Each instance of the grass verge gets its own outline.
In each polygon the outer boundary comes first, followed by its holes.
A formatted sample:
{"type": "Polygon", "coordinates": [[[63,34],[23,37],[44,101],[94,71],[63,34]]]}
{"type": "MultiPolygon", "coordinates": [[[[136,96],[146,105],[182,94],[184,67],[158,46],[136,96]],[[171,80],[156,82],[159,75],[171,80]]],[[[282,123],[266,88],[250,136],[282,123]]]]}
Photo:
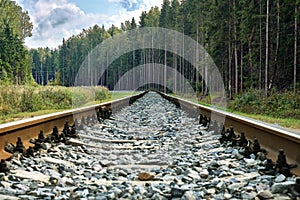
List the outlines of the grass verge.
{"type": "Polygon", "coordinates": [[[300,119],[290,118],[276,118],[268,116],[262,115],[249,114],[233,111],[232,113],[247,117],[251,118],[265,122],[272,124],[278,125],[282,127],[286,128],[300,132],[300,119]]]}
{"type": "Polygon", "coordinates": [[[57,86],[53,87],[29,86],[0,86],[0,124],[23,119],[62,111],[66,110],[71,109],[74,104],[75,103],[71,101],[74,96],[76,99],[76,107],[80,107],[84,106],[93,105],[129,96],[138,93],[136,92],[126,92],[122,91],[118,92],[113,91],[113,92],[108,91],[107,89],[102,87],[84,88],[69,88],[57,86]]]}
{"type": "Polygon", "coordinates": [[[84,106],[87,106],[94,105],[106,102],[115,100],[127,97],[138,94],[139,92],[123,91],[112,91],[110,92],[111,94],[110,98],[105,99],[100,101],[92,101],[85,104],[84,106]]]}
{"type": "MultiPolygon", "coordinates": [[[[300,119],[294,118],[278,118],[270,116],[258,114],[249,114],[237,111],[235,111],[231,109],[218,108],[218,109],[229,112],[235,114],[247,117],[258,120],[268,123],[278,125],[285,128],[290,129],[294,131],[300,132],[300,119]]],[[[200,101],[194,98],[187,97],[183,96],[174,95],[174,96],[188,100],[192,102],[200,104],[206,106],[211,106],[211,104],[209,104],[207,99],[204,99],[204,101],[200,101]]]]}

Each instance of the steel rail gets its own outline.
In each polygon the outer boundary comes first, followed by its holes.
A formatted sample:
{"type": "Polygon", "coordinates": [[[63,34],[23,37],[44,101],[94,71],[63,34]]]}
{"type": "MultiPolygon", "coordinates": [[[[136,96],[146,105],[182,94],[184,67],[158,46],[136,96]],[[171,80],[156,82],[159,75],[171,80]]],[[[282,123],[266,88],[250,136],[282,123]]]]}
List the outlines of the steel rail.
{"type": "MultiPolygon", "coordinates": [[[[288,163],[297,164],[297,168],[292,169],[292,173],[300,176],[300,133],[293,132],[289,130],[281,128],[277,126],[252,119],[234,114],[211,107],[205,106],[183,99],[158,92],[163,97],[174,103],[190,114],[194,117],[197,117],[201,114],[207,116],[208,118],[212,117],[218,121],[224,121],[224,125],[227,127],[233,126],[235,132],[239,133],[244,132],[247,138],[251,140],[257,138],[263,148],[267,149],[269,157],[274,161],[276,161],[279,149],[284,149],[288,163]]],[[[137,95],[91,106],[55,113],[22,120],[8,123],[0,125],[0,159],[7,159],[12,155],[4,151],[4,147],[8,144],[11,143],[15,144],[17,137],[21,137],[26,148],[33,145],[28,141],[32,138],[36,138],[42,129],[45,135],[52,133],[53,126],[57,126],[60,131],[62,130],[65,123],[67,121],[72,124],[75,119],[79,119],[95,114],[95,110],[96,110],[104,106],[111,108],[116,111],[130,104],[137,99],[143,96],[148,92],[144,92],[137,95]]]]}
{"type": "Polygon", "coordinates": [[[4,150],[5,146],[10,143],[15,144],[19,136],[22,140],[25,147],[34,146],[28,141],[33,138],[37,138],[40,131],[42,130],[45,135],[49,134],[53,131],[53,127],[56,126],[61,132],[63,128],[66,121],[73,125],[75,119],[81,120],[82,117],[86,117],[88,116],[95,115],[97,109],[105,106],[106,107],[113,109],[113,111],[117,111],[130,104],[140,97],[144,96],[148,92],[143,92],[136,95],[115,100],[95,105],[64,111],[35,117],[12,122],[3,124],[0,124],[0,159],[7,159],[12,155],[4,150]]]}
{"type": "Polygon", "coordinates": [[[224,122],[225,127],[233,127],[236,133],[240,133],[244,132],[247,138],[251,140],[257,138],[261,146],[268,151],[268,157],[272,159],[275,163],[280,149],[283,149],[285,153],[289,164],[295,164],[298,166],[290,171],[300,177],[300,133],[294,132],[290,130],[286,129],[267,123],[249,118],[231,113],[211,107],[205,106],[180,98],[172,96],[162,93],[159,94],[165,98],[179,106],[184,110],[193,116],[197,117],[201,114],[206,116],[208,118],[213,117],[215,120],[224,122]]]}

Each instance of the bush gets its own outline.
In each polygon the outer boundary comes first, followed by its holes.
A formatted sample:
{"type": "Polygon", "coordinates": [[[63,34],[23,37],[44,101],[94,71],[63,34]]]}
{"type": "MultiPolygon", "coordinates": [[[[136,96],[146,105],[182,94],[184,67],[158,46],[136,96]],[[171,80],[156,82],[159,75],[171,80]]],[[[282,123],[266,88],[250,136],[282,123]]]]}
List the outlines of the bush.
{"type": "Polygon", "coordinates": [[[102,87],[90,87],[70,88],[58,86],[47,86],[43,87],[39,86],[14,86],[0,85],[0,114],[6,116],[4,115],[15,114],[21,112],[32,112],[41,110],[64,109],[69,109],[73,107],[81,106],[89,102],[96,101],[94,100],[100,101],[106,99],[110,97],[110,92],[106,88],[102,87]]]}
{"type": "Polygon", "coordinates": [[[109,93],[109,91],[105,88],[101,87],[97,87],[95,93],[95,100],[97,101],[101,101],[106,99],[110,99],[111,97],[111,93],[109,93]]]}
{"type": "Polygon", "coordinates": [[[272,91],[270,97],[260,96],[259,91],[251,90],[242,94],[236,96],[235,99],[230,102],[228,107],[233,110],[250,114],[255,114],[266,115],[277,118],[300,118],[300,96],[292,92],[279,93],[275,90],[272,91]]]}
{"type": "Polygon", "coordinates": [[[32,112],[37,111],[42,109],[43,102],[38,93],[35,92],[33,88],[28,88],[23,91],[20,102],[20,106],[21,112],[32,112]]]}

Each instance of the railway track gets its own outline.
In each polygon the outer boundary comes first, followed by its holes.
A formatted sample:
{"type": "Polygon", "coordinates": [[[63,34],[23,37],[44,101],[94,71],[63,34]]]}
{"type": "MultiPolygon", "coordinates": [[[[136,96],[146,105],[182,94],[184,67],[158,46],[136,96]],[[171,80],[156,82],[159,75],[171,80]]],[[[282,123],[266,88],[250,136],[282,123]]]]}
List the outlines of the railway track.
{"type": "Polygon", "coordinates": [[[178,98],[162,93],[159,94],[162,96],[172,102],[174,102],[187,112],[193,116],[196,117],[200,115],[204,116],[209,119],[211,118],[214,120],[221,120],[227,128],[233,127],[235,132],[240,133],[244,132],[247,138],[253,141],[256,137],[262,146],[268,150],[268,157],[272,159],[272,160],[276,160],[279,150],[282,149],[284,150],[287,156],[287,162],[294,163],[298,166],[292,170],[294,174],[300,175],[300,133],[289,130],[273,125],[256,120],[244,117],[227,112],[217,109],[201,105],[182,99],[178,98]]]}
{"type": "MultiPolygon", "coordinates": [[[[100,105],[60,113],[20,122],[0,126],[1,146],[1,158],[8,159],[7,163],[1,165],[8,170],[0,175],[0,198],[12,199],[16,198],[27,199],[43,198],[68,199],[77,199],[81,198],[90,199],[169,199],[173,198],[196,199],[208,198],[223,199],[240,198],[244,199],[265,198],[297,199],[300,192],[299,166],[289,170],[290,166],[277,162],[279,149],[284,149],[289,164],[299,164],[299,135],[285,131],[256,122],[247,120],[224,112],[205,107],[160,93],[165,99],[161,98],[156,94],[151,92],[144,97],[145,93],[100,105]],[[241,138],[232,136],[232,132],[224,130],[221,138],[221,125],[209,120],[213,116],[224,117],[226,127],[233,126],[235,134],[245,132],[248,140],[258,139],[262,148],[256,152],[251,144],[250,152],[245,152],[250,143],[241,144],[241,138]],[[22,137],[23,144],[27,147],[32,146],[37,150],[23,155],[16,153],[12,156],[3,149],[10,143],[15,144],[17,137],[22,137]],[[266,159],[263,147],[268,151],[268,156],[274,160],[272,164],[266,159]],[[60,137],[54,134],[53,126],[57,126],[60,137]],[[44,137],[39,136],[40,130],[44,131],[44,137]],[[97,110],[99,122],[96,117],[92,117],[97,110]],[[277,163],[276,168],[269,166],[277,163]],[[112,109],[118,112],[108,113],[112,109]],[[129,104],[133,106],[123,108],[129,104]],[[74,120],[76,126],[72,127],[74,120]],[[70,121],[70,127],[66,122],[70,121]]],[[[12,151],[16,149],[10,146],[12,151]]]]}
{"type": "Polygon", "coordinates": [[[13,122],[4,124],[0,124],[0,138],[1,136],[0,145],[0,159],[8,159],[11,155],[4,150],[7,145],[11,143],[16,143],[17,138],[21,136],[25,149],[32,145],[29,140],[37,137],[41,130],[43,131],[45,135],[52,133],[54,125],[60,130],[58,131],[62,131],[66,122],[73,123],[75,119],[81,120],[83,116],[85,118],[95,115],[95,114],[103,109],[103,113],[107,110],[112,109],[116,112],[122,108],[129,105],[137,99],[143,96],[146,92],[129,97],[127,97],[109,102],[100,104],[95,106],[90,106],[52,114],[45,115],[13,122]]]}

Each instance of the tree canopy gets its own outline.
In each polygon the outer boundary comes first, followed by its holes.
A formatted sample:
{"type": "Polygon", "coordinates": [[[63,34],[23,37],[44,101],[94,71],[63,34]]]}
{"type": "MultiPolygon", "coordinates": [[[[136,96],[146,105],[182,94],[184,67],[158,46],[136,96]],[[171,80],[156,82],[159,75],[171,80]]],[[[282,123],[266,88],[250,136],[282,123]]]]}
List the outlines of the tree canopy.
{"type": "Polygon", "coordinates": [[[30,20],[28,13],[23,11],[21,7],[14,2],[16,1],[4,0],[0,0],[0,61],[0,81],[8,83],[22,84],[32,82],[31,65],[32,67],[27,49],[24,46],[24,39],[31,36],[31,33],[33,26],[30,20]]]}
{"type": "MultiPolygon", "coordinates": [[[[23,39],[31,35],[32,25],[27,14],[13,1],[0,0],[0,9],[8,15],[0,15],[1,37],[1,55],[0,63],[1,69],[0,73],[1,79],[19,81],[21,72],[28,70],[32,67],[35,81],[44,85],[52,80],[59,84],[67,86],[73,85],[78,70],[80,65],[92,49],[108,38],[113,38],[122,32],[145,27],[163,27],[181,32],[191,37],[207,50],[212,57],[222,75],[228,94],[232,99],[234,95],[250,89],[256,89],[267,95],[274,88],[281,90],[299,88],[300,75],[299,58],[299,0],[277,0],[271,1],[251,0],[229,1],[207,0],[164,0],[161,9],[153,7],[148,11],[142,12],[139,20],[133,18],[120,24],[120,28],[114,25],[107,29],[98,25],[85,29],[79,34],[62,40],[62,45],[52,51],[48,48],[30,50],[31,64],[27,57],[26,49],[23,49],[23,39]],[[24,67],[26,58],[30,66],[24,67]],[[12,9],[16,10],[18,14],[14,13],[10,15],[12,9]],[[13,44],[14,48],[7,48],[13,44]],[[19,52],[14,54],[13,49],[19,52]]],[[[134,67],[142,64],[155,62],[170,66],[185,76],[200,95],[205,95],[209,92],[204,81],[205,77],[201,77],[190,64],[177,55],[157,49],[143,49],[133,51],[120,57],[111,64],[103,77],[100,77],[99,83],[112,89],[121,76],[134,67]]],[[[209,72],[205,68],[201,75],[209,77],[209,72]]]]}

